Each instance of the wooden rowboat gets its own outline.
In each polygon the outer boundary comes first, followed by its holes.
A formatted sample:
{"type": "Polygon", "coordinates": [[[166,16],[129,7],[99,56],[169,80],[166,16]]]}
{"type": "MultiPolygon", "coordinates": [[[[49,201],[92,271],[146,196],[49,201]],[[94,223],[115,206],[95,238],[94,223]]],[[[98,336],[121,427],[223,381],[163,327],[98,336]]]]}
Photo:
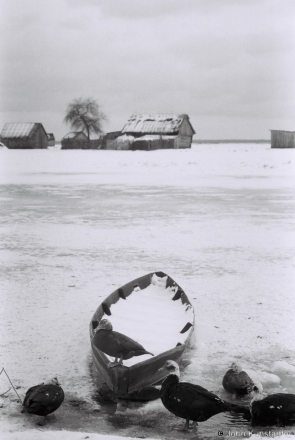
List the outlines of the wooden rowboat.
{"type": "Polygon", "coordinates": [[[134,398],[135,394],[141,395],[142,390],[161,382],[165,376],[165,372],[159,370],[168,358],[179,363],[184,352],[188,345],[194,329],[194,310],[187,296],[181,287],[169,276],[162,272],[153,272],[138,278],[117,289],[104,299],[95,312],[90,323],[90,337],[94,364],[98,373],[112,391],[120,398],[134,398]],[[154,356],[146,355],[130,359],[113,368],[108,367],[112,359],[93,344],[95,330],[102,318],[110,320],[115,330],[125,334],[143,345],[145,349],[152,352],[154,356]],[[128,327],[123,332],[119,324],[124,321],[128,327]],[[141,334],[144,341],[140,340],[141,334]]]}

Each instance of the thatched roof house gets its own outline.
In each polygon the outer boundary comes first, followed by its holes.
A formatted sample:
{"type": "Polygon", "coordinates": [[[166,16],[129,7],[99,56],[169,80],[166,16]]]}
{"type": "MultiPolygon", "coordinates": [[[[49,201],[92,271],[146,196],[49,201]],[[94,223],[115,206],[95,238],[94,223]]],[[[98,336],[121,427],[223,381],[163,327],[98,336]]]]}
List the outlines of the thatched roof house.
{"type": "Polygon", "coordinates": [[[295,132],[293,131],[273,130],[271,130],[271,148],[295,148],[295,132]]]}
{"type": "Polygon", "coordinates": [[[122,129],[122,134],[133,136],[138,139],[132,144],[132,149],[144,149],[148,150],[152,149],[169,148],[190,148],[193,136],[195,132],[189,120],[188,115],[184,114],[177,115],[173,114],[133,114],[122,129]]]}
{"type": "Polygon", "coordinates": [[[47,134],[42,124],[40,123],[6,123],[1,133],[0,137],[2,142],[10,149],[43,149],[47,148],[48,144],[47,134]]]}

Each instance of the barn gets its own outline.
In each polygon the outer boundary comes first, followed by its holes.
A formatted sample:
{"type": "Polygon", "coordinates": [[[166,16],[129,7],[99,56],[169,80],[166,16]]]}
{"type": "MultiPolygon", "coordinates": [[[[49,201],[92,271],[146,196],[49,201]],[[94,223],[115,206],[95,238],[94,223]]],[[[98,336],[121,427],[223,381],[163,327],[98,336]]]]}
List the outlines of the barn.
{"type": "Polygon", "coordinates": [[[131,136],[135,138],[134,142],[130,145],[130,149],[152,150],[156,149],[171,148],[177,149],[184,148],[191,148],[192,139],[195,132],[190,122],[188,114],[173,115],[175,114],[134,114],[129,119],[123,128],[121,133],[131,136]]]}
{"type": "Polygon", "coordinates": [[[48,146],[55,146],[55,137],[53,133],[47,133],[48,142],[48,146]]]}
{"type": "Polygon", "coordinates": [[[46,131],[41,123],[6,123],[1,133],[0,137],[2,142],[10,149],[46,149],[48,146],[48,140],[46,131]]]}
{"type": "Polygon", "coordinates": [[[295,132],[293,131],[272,130],[271,131],[271,148],[295,148],[295,132]]]}

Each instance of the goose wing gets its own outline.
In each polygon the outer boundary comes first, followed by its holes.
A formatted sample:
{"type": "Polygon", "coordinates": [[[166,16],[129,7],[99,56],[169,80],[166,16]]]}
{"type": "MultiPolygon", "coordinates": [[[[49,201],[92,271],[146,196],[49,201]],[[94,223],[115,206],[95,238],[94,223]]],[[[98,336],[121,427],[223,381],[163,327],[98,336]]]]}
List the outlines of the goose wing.
{"type": "Polygon", "coordinates": [[[35,409],[43,407],[51,407],[57,406],[57,407],[61,404],[64,399],[64,394],[62,388],[52,385],[41,385],[34,390],[28,398],[26,404],[30,407],[35,409]]]}
{"type": "Polygon", "coordinates": [[[249,389],[250,392],[253,387],[253,381],[245,371],[241,371],[240,373],[234,373],[232,369],[230,369],[224,376],[222,384],[225,389],[230,392],[236,392],[245,390],[249,389]]]}
{"type": "Polygon", "coordinates": [[[40,385],[35,385],[37,386],[34,386],[28,389],[25,396],[23,403],[24,407],[26,405],[30,397],[37,389],[38,387],[39,389],[40,385]]]}
{"type": "Polygon", "coordinates": [[[262,401],[259,401],[264,404],[262,405],[269,409],[278,410],[279,413],[283,412],[284,413],[288,413],[292,414],[293,412],[295,415],[295,394],[290,394],[278,393],[276,394],[265,397],[262,401]]]}
{"type": "Polygon", "coordinates": [[[203,409],[211,405],[215,405],[223,402],[218,396],[210,392],[201,386],[185,382],[181,382],[173,386],[170,391],[170,398],[190,408],[203,409]]]}
{"type": "Polygon", "coordinates": [[[236,375],[233,375],[232,378],[232,384],[238,389],[242,389],[253,386],[253,382],[252,380],[246,372],[243,371],[236,375]]]}
{"type": "Polygon", "coordinates": [[[116,345],[118,351],[124,350],[124,352],[128,352],[136,350],[145,350],[143,346],[131,338],[121,333],[112,330],[111,334],[112,340],[114,344],[114,346],[116,345]]]}

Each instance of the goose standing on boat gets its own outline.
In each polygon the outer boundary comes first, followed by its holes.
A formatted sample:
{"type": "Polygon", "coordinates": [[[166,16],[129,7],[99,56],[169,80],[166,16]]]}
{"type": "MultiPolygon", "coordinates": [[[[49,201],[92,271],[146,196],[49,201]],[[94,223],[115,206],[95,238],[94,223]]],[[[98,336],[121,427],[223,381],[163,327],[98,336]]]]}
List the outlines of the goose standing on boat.
{"type": "Polygon", "coordinates": [[[221,412],[236,412],[245,414],[249,419],[250,413],[248,408],[232,404],[222,400],[215,394],[198,385],[185,382],[179,382],[180,374],[178,364],[171,360],[167,360],[163,368],[168,371],[168,375],[164,380],[162,384],[160,397],[165,408],[175,415],[186,420],[183,430],[189,430],[189,420],[193,421],[192,429],[198,425],[198,422],[202,422],[221,412]]]}
{"type": "Polygon", "coordinates": [[[236,363],[232,363],[231,367],[226,373],[223,378],[222,384],[225,390],[232,393],[236,396],[243,396],[252,392],[254,385],[253,381],[245,371],[244,372],[240,365],[236,363]]]}
{"type": "Polygon", "coordinates": [[[289,394],[279,393],[270,395],[265,397],[260,386],[255,385],[253,390],[255,394],[250,404],[251,420],[251,425],[262,425],[269,426],[274,425],[281,426],[287,424],[291,424],[295,423],[295,394],[289,394]]]}
{"type": "Polygon", "coordinates": [[[64,392],[61,386],[56,377],[47,380],[41,384],[32,387],[27,390],[23,403],[24,408],[22,411],[30,414],[34,414],[39,416],[43,416],[44,418],[43,422],[39,421],[38,425],[44,425],[48,419],[44,419],[47,415],[52,413],[60,407],[64,400],[64,392]]]}
{"type": "Polygon", "coordinates": [[[109,363],[109,367],[113,367],[117,365],[123,365],[123,360],[127,360],[135,356],[139,356],[147,354],[154,356],[153,354],[145,350],[143,346],[129,337],[121,333],[114,331],[112,325],[110,321],[106,319],[102,319],[98,326],[95,330],[95,334],[93,340],[93,344],[100,350],[110,356],[115,357],[115,362],[110,364],[109,363]]]}

